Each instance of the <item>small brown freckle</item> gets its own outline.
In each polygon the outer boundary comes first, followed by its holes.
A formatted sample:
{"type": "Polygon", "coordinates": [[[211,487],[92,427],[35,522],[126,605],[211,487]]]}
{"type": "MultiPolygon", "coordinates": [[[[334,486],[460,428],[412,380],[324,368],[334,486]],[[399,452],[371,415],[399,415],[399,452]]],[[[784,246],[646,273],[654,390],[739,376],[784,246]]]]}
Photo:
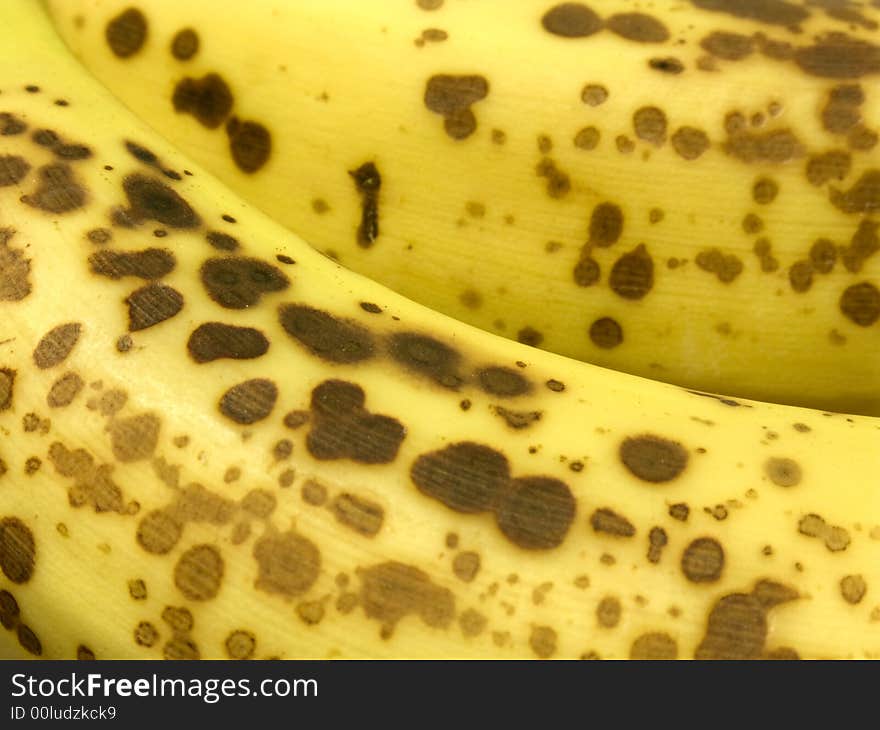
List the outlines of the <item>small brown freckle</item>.
{"type": "Polygon", "coordinates": [[[618,135],[615,139],[615,143],[616,147],[620,153],[627,154],[631,153],[635,148],[635,143],[625,135],[618,135]]]}
{"type": "Polygon", "coordinates": [[[96,228],[88,231],[86,236],[90,242],[97,245],[106,244],[112,240],[112,232],[106,228],[96,228]]]}
{"type": "Polygon", "coordinates": [[[867,585],[862,575],[848,575],[840,580],[840,591],[844,600],[851,605],[855,605],[861,602],[867,591],[867,585]]]}
{"type": "Polygon", "coordinates": [[[590,106],[596,106],[600,105],[606,101],[609,95],[607,90],[604,86],[597,84],[588,84],[583,87],[581,94],[581,98],[584,103],[590,106]]]}
{"type": "Polygon", "coordinates": [[[613,628],[617,626],[620,620],[622,609],[619,599],[612,596],[607,596],[601,600],[596,609],[596,615],[599,625],[604,628],[613,628]]]}
{"type": "Polygon", "coordinates": [[[752,235],[758,233],[763,229],[764,225],[763,221],[756,215],[752,213],[748,213],[742,220],[742,227],[745,233],[752,235]]]}
{"type": "Polygon", "coordinates": [[[573,140],[574,146],[580,149],[589,151],[594,149],[598,146],[600,139],[600,131],[594,126],[589,126],[581,129],[576,133],[573,140]]]}
{"type": "Polygon", "coordinates": [[[583,471],[584,467],[583,462],[579,461],[574,461],[569,464],[569,469],[574,472],[579,472],[583,471]]]}
{"type": "Polygon", "coordinates": [[[327,501],[327,489],[321,484],[313,480],[307,480],[301,489],[301,497],[305,503],[315,506],[321,506],[327,501]]]}
{"type": "Polygon", "coordinates": [[[663,220],[664,216],[664,211],[658,208],[652,208],[649,212],[649,223],[655,224],[663,220]]]}
{"type": "Polygon", "coordinates": [[[177,436],[172,439],[173,445],[178,448],[184,448],[188,445],[189,441],[189,436],[177,436]]]}
{"type": "Polygon", "coordinates": [[[779,191],[778,184],[770,178],[762,177],[755,181],[752,190],[753,198],[756,203],[764,205],[772,203],[776,198],[779,191]]]}
{"type": "Polygon", "coordinates": [[[596,320],[592,323],[589,329],[589,337],[593,344],[603,349],[611,349],[620,345],[623,341],[623,333],[622,328],[618,322],[612,318],[608,317],[604,317],[596,320]]]}
{"type": "Polygon", "coordinates": [[[542,343],[544,338],[542,333],[530,326],[526,326],[517,332],[517,340],[521,343],[534,347],[538,347],[542,343]]]}
{"type": "Polygon", "coordinates": [[[539,658],[546,659],[551,657],[556,653],[557,645],[557,634],[553,628],[546,626],[534,626],[529,639],[529,644],[532,650],[539,658]]]}
{"type": "Polygon", "coordinates": [[[498,129],[493,129],[491,132],[491,141],[495,144],[500,145],[504,145],[506,141],[507,137],[506,133],[502,130],[498,129]]]}
{"type": "Polygon", "coordinates": [[[612,566],[616,564],[616,558],[612,555],[608,553],[603,553],[599,559],[600,563],[607,566],[612,566]]]}
{"type": "Polygon", "coordinates": [[[128,582],[129,595],[135,600],[145,600],[147,597],[147,590],[145,582],[141,579],[133,579],[128,582]]]}
{"type": "Polygon", "coordinates": [[[668,511],[670,516],[674,519],[683,522],[687,521],[690,510],[689,506],[685,503],[677,503],[670,506],[668,511]]]}
{"type": "Polygon", "coordinates": [[[676,75],[682,73],[685,69],[684,64],[677,58],[671,57],[656,57],[649,59],[648,64],[650,68],[665,73],[676,75]]]}
{"type": "Polygon", "coordinates": [[[159,634],[155,627],[150,622],[141,622],[136,626],[134,633],[134,639],[137,644],[141,646],[150,647],[154,646],[159,637],[159,634]]]}
{"type": "Polygon", "coordinates": [[[37,472],[41,468],[42,464],[41,459],[35,456],[33,456],[26,459],[24,471],[26,475],[31,475],[37,472]]]}
{"type": "Polygon", "coordinates": [[[278,480],[279,486],[283,488],[287,488],[291,486],[295,479],[295,470],[291,469],[286,469],[279,475],[278,480]]]}
{"type": "Polygon", "coordinates": [[[764,472],[771,481],[778,486],[786,487],[790,487],[798,485],[802,478],[802,471],[800,465],[795,461],[788,458],[774,457],[767,460],[764,465],[764,472]]]}
{"type": "Polygon", "coordinates": [[[447,548],[452,549],[457,549],[459,542],[459,537],[457,533],[450,532],[446,534],[445,540],[445,544],[447,548]]]}
{"type": "Polygon", "coordinates": [[[69,102],[67,100],[63,99],[58,99],[53,102],[56,106],[65,107],[69,106],[69,102]]]}
{"type": "Polygon", "coordinates": [[[457,554],[453,561],[453,573],[462,581],[468,583],[474,580],[480,570],[481,560],[478,553],[471,551],[467,551],[457,554]]]}
{"type": "Polygon", "coordinates": [[[483,297],[479,292],[473,289],[466,289],[460,294],[459,299],[462,305],[469,309],[477,309],[481,307],[483,303],[483,297]]]}
{"type": "Polygon", "coordinates": [[[553,253],[563,248],[563,243],[556,241],[549,241],[545,243],[544,249],[546,253],[553,253]]]}
{"type": "Polygon", "coordinates": [[[231,484],[236,481],[241,477],[241,470],[236,466],[230,466],[223,475],[223,481],[227,484],[231,484]]]}
{"type": "Polygon", "coordinates": [[[60,522],[56,524],[56,529],[59,534],[63,537],[69,537],[69,532],[68,528],[65,523],[60,522]]]}
{"type": "Polygon", "coordinates": [[[133,340],[130,334],[126,334],[121,336],[117,339],[115,347],[118,352],[123,353],[127,352],[131,350],[133,346],[133,340]]]}
{"type": "Polygon", "coordinates": [[[717,540],[708,537],[695,539],[689,544],[682,555],[681,564],[682,571],[687,579],[695,583],[707,583],[716,582],[720,577],[724,566],[725,558],[723,548],[717,540]]]}

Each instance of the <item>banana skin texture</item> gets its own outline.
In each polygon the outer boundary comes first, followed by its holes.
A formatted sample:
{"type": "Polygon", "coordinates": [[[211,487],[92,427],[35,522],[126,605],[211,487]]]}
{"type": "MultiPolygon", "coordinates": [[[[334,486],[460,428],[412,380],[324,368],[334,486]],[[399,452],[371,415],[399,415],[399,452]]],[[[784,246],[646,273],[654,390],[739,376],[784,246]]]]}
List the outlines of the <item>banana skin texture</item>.
{"type": "Polygon", "coordinates": [[[0,655],[52,658],[480,658],[865,658],[880,653],[880,512],[879,420],[710,395],[569,360],[462,324],[340,266],[249,204],[128,111],[69,55],[38,3],[10,0],[0,7],[0,425],[0,655]]]}
{"type": "Polygon", "coordinates": [[[286,4],[257,0],[243,14],[233,2],[49,2],[61,33],[82,61],[134,111],[247,199],[340,262],[435,310],[528,344],[607,367],[696,389],[837,411],[880,415],[880,284],[878,98],[872,87],[880,70],[880,10],[872,3],[682,0],[644,8],[622,0],[558,3],[548,0],[459,2],[312,0],[286,4]]]}

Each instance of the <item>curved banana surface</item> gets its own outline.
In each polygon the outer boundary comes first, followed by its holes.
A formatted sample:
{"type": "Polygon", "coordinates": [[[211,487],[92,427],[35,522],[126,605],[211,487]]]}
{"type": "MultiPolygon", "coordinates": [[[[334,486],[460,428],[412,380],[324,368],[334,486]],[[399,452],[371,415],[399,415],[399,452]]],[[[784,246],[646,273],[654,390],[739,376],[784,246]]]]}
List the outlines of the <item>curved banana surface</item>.
{"type": "Polygon", "coordinates": [[[49,3],[61,33],[87,66],[132,109],[240,193],[347,266],[449,315],[532,345],[609,367],[694,388],[839,411],[880,414],[880,284],[878,98],[870,88],[880,69],[880,9],[841,3],[680,1],[639,9],[622,0],[555,3],[550,0],[460,2],[315,0],[294,3],[250,2],[245,14],[235,4],[76,0],[49,3]]]}
{"type": "Polygon", "coordinates": [[[716,658],[867,657],[880,651],[877,565],[880,561],[879,421],[713,396],[606,370],[524,346],[446,318],[335,264],[249,205],[130,114],[69,55],[36,2],[9,0],[0,6],[0,386],[0,650],[3,656],[80,657],[489,657],[716,658]]]}

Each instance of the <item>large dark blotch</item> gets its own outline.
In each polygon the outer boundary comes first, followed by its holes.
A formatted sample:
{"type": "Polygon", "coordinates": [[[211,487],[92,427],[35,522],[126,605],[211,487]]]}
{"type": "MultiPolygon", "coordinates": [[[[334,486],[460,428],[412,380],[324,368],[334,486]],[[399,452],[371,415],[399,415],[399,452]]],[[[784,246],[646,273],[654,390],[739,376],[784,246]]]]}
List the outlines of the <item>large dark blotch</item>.
{"type": "Polygon", "coordinates": [[[17,517],[5,517],[0,520],[0,569],[7,578],[14,583],[20,584],[26,583],[32,576],[35,566],[36,548],[33,534],[23,521],[17,517]]]}
{"type": "Polygon", "coordinates": [[[430,378],[443,387],[457,389],[465,381],[458,371],[462,355],[450,346],[429,336],[411,332],[403,332],[390,335],[388,347],[393,359],[410,370],[430,378]]]}
{"type": "Polygon", "coordinates": [[[272,532],[265,534],[254,544],[253,555],[258,565],[258,575],[254,586],[259,590],[287,597],[294,597],[307,591],[315,582],[319,576],[321,563],[321,553],[313,542],[291,530],[281,534],[272,532]]]}
{"type": "Polygon", "coordinates": [[[646,43],[662,43],[669,39],[669,31],[663,23],[653,16],[639,12],[615,13],[607,19],[605,26],[614,33],[629,40],[646,43]]]}
{"type": "Polygon", "coordinates": [[[22,181],[30,169],[30,164],[23,157],[15,155],[0,155],[0,187],[15,185],[22,181]]]}
{"type": "Polygon", "coordinates": [[[129,331],[133,332],[151,327],[175,316],[182,310],[184,303],[184,298],[177,290],[169,286],[157,284],[149,284],[131,293],[125,300],[129,310],[129,331]]]}
{"type": "Polygon", "coordinates": [[[851,156],[847,151],[834,150],[812,156],[808,159],[806,167],[806,177],[813,186],[820,186],[833,179],[843,180],[849,172],[851,165],[851,156]]]}
{"type": "Polygon", "coordinates": [[[21,134],[27,130],[27,125],[23,120],[8,112],[0,112],[0,136],[11,136],[21,134]]]}
{"type": "Polygon", "coordinates": [[[576,502],[568,486],[562,481],[547,477],[534,476],[515,479],[502,491],[496,507],[496,516],[499,527],[505,536],[518,546],[529,550],[551,549],[560,545],[564,540],[575,517],[576,502]]]}
{"type": "Polygon", "coordinates": [[[444,117],[444,127],[448,135],[454,139],[459,140],[468,137],[476,130],[477,122],[470,106],[488,96],[489,84],[485,77],[478,75],[464,75],[458,76],[442,74],[433,76],[427,80],[424,98],[424,103],[428,109],[444,117]]]}
{"type": "Polygon", "coordinates": [[[146,18],[142,12],[135,8],[128,8],[108,21],[105,30],[105,38],[112,52],[119,58],[129,58],[140,50],[147,39],[148,27],[146,18]]]}
{"type": "Polygon", "coordinates": [[[354,321],[336,317],[325,311],[298,304],[284,304],[279,307],[279,320],[284,330],[316,356],[328,361],[338,363],[355,363],[369,359],[375,355],[375,346],[373,337],[369,330],[354,321]]]}
{"type": "Polygon", "coordinates": [[[311,399],[312,427],[306,439],[306,446],[312,456],[320,460],[332,460],[346,458],[365,464],[389,463],[394,461],[406,431],[402,424],[395,418],[371,413],[364,408],[366,397],[364,391],[356,384],[338,380],[326,380],[313,390],[311,399]]]}
{"type": "Polygon", "coordinates": [[[33,361],[39,369],[46,369],[56,366],[66,359],[78,341],[82,330],[82,325],[78,323],[65,323],[54,328],[41,338],[33,352],[33,361]]]}
{"type": "Polygon", "coordinates": [[[859,326],[866,327],[875,323],[880,317],[880,290],[873,284],[869,282],[864,282],[852,285],[845,290],[841,296],[839,304],[842,313],[851,321],[859,326]]]}
{"type": "Polygon", "coordinates": [[[231,111],[233,104],[233,96],[226,82],[217,73],[210,73],[199,79],[186,77],[176,84],[172,97],[172,102],[176,112],[192,114],[202,125],[210,129],[219,127],[231,111]]]}
{"type": "Polygon", "coordinates": [[[91,149],[87,145],[66,142],[56,133],[49,129],[39,129],[34,132],[32,136],[33,141],[39,145],[51,149],[55,156],[61,159],[70,160],[81,160],[90,158],[93,155],[91,149]]]}
{"type": "Polygon", "coordinates": [[[513,369],[499,366],[484,367],[477,372],[477,380],[482,390],[489,394],[501,397],[514,397],[526,394],[531,391],[531,383],[519,373],[513,369]]]}
{"type": "Polygon", "coordinates": [[[603,26],[601,18],[590,8],[582,3],[566,2],[554,6],[544,14],[541,20],[542,26],[551,34],[567,38],[578,38],[587,37],[601,30],[603,26]]]}
{"type": "Polygon", "coordinates": [[[236,423],[243,425],[249,425],[266,418],[271,414],[278,397],[278,389],[275,383],[269,379],[259,378],[242,382],[232,387],[224,393],[219,402],[219,409],[222,414],[236,423]]]}
{"type": "Polygon", "coordinates": [[[54,163],[40,167],[37,171],[39,181],[36,191],[21,197],[21,202],[38,209],[57,214],[67,213],[78,209],[84,206],[88,197],[85,189],[75,178],[72,168],[67,163],[54,163]]]}
{"type": "Polygon", "coordinates": [[[819,37],[814,44],[797,48],[794,55],[794,60],[802,70],[809,74],[823,78],[846,79],[853,79],[880,72],[880,47],[868,41],[851,37],[842,33],[832,32],[819,37]]]}
{"type": "Polygon", "coordinates": [[[660,437],[648,434],[639,436],[626,438],[619,447],[619,455],[622,462],[630,473],[642,480],[653,483],[661,483],[671,481],[681,474],[688,464],[688,452],[681,443],[660,437]]]}
{"type": "Polygon", "coordinates": [[[699,660],[746,660],[761,658],[768,631],[766,612],[778,604],[797,599],[798,593],[789,587],[763,579],[755,587],[751,594],[737,593],[728,594],[717,601],[709,614],[705,635],[695,653],[695,658],[699,660]]]}
{"type": "Polygon", "coordinates": [[[381,505],[369,500],[347,493],[343,493],[336,497],[330,507],[338,522],[366,537],[374,537],[380,530],[384,520],[384,510],[381,505]]]}
{"type": "Polygon", "coordinates": [[[734,131],[723,145],[726,153],[746,163],[762,162],[780,164],[802,156],[804,152],[804,147],[795,135],[789,128],[758,133],[742,130],[734,131]]]}
{"type": "Polygon", "coordinates": [[[842,84],[831,89],[826,103],[821,112],[821,117],[824,128],[833,134],[845,134],[860,122],[861,114],[859,107],[864,101],[864,93],[860,85],[854,84],[842,84]]]}
{"type": "Polygon", "coordinates": [[[845,213],[852,214],[869,214],[880,210],[880,169],[870,169],[863,173],[859,179],[855,182],[849,190],[845,192],[835,188],[830,189],[830,200],[833,205],[845,213]]]}
{"type": "Polygon", "coordinates": [[[149,248],[142,251],[129,252],[110,250],[102,250],[92,254],[89,258],[89,265],[93,273],[116,280],[124,277],[131,276],[149,280],[157,280],[171,272],[176,264],[175,256],[169,251],[164,249],[149,248]]]}
{"type": "Polygon", "coordinates": [[[223,358],[236,359],[255,359],[266,353],[269,347],[269,341],[261,331],[254,328],[237,326],[216,322],[208,322],[202,324],[191,333],[187,343],[188,352],[195,362],[204,363],[223,358]]]}
{"type": "Polygon", "coordinates": [[[484,445],[472,442],[460,442],[419,456],[411,467],[410,476],[416,487],[424,494],[440,501],[452,510],[465,513],[476,513],[493,509],[502,490],[506,488],[510,480],[509,462],[502,453],[484,445]]]}
{"type": "Polygon", "coordinates": [[[706,10],[724,13],[737,17],[755,20],[766,24],[783,26],[789,28],[795,28],[809,17],[809,13],[805,8],[786,0],[691,0],[694,6],[706,10]]]}
{"type": "Polygon", "coordinates": [[[653,286],[654,280],[654,266],[653,261],[644,244],[639,244],[636,248],[620,257],[614,264],[610,273],[609,282],[610,287],[618,296],[630,300],[639,300],[649,293],[653,286]]]}
{"type": "Polygon", "coordinates": [[[276,267],[256,258],[238,257],[223,257],[207,259],[200,269],[200,278],[211,299],[225,308],[234,309],[244,309],[258,303],[263,294],[285,290],[290,284],[289,278],[276,267]]]}
{"type": "Polygon", "coordinates": [[[31,293],[31,285],[29,278],[31,265],[30,260],[24,257],[23,251],[9,247],[8,243],[15,233],[14,229],[8,228],[0,228],[0,301],[20,301],[31,293]]]}
{"type": "Polygon", "coordinates": [[[416,567],[397,562],[387,562],[367,568],[358,568],[357,573],[362,582],[360,601],[367,617],[382,622],[382,638],[390,638],[397,623],[408,614],[416,614],[429,627],[446,628],[452,621],[455,614],[455,601],[452,591],[434,584],[426,573],[416,567]]]}
{"type": "Polygon", "coordinates": [[[230,152],[234,161],[240,170],[249,174],[256,172],[267,162],[271,154],[272,145],[271,134],[265,126],[255,121],[242,121],[233,116],[226,125],[226,130],[229,140],[230,152]]]}
{"type": "Polygon", "coordinates": [[[145,220],[153,220],[172,228],[189,229],[198,227],[201,223],[200,217],[180,195],[159,179],[138,173],[125,176],[123,183],[123,189],[129,202],[130,208],[122,212],[126,220],[135,223],[139,223],[145,220]]]}

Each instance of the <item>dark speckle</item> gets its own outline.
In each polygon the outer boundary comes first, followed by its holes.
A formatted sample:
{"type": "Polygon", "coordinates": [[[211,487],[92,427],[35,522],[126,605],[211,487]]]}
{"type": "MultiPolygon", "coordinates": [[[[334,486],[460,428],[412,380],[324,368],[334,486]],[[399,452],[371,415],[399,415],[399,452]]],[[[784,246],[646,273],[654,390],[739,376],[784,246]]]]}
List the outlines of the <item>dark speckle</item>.
{"type": "Polygon", "coordinates": [[[129,331],[137,331],[151,327],[174,316],[180,312],[183,307],[184,300],[182,295],[176,290],[170,286],[158,284],[150,284],[131,293],[125,300],[129,308],[129,331]]]}
{"type": "Polygon", "coordinates": [[[42,166],[38,170],[39,183],[36,192],[22,196],[21,201],[29,206],[49,212],[58,214],[70,212],[83,207],[87,200],[87,194],[85,189],[75,178],[72,168],[67,163],[55,163],[42,166]]]}
{"type": "Polygon", "coordinates": [[[148,27],[146,18],[141,11],[135,8],[129,8],[114,17],[107,23],[105,30],[105,38],[112,52],[119,58],[129,58],[141,49],[147,38],[148,27]]]}
{"type": "Polygon", "coordinates": [[[393,462],[405,434],[404,426],[395,418],[371,413],[364,408],[366,397],[364,391],[356,384],[338,380],[326,380],[313,390],[311,400],[312,416],[312,427],[306,439],[306,446],[313,457],[320,460],[332,460],[346,458],[365,464],[379,464],[393,462]]]}
{"type": "Polygon", "coordinates": [[[457,140],[467,138],[476,130],[477,121],[470,107],[487,96],[489,89],[488,81],[483,76],[475,75],[454,76],[450,75],[435,75],[427,80],[424,98],[424,103],[428,109],[444,117],[444,128],[449,136],[457,140]]]}
{"type": "Polygon", "coordinates": [[[843,314],[851,321],[860,326],[866,327],[871,325],[880,318],[880,290],[870,282],[864,282],[852,285],[845,289],[840,299],[840,308],[843,314]]]}
{"type": "Polygon", "coordinates": [[[746,35],[721,31],[716,31],[704,38],[700,44],[706,51],[719,58],[726,60],[740,60],[751,54],[753,50],[753,39],[746,35]]]}
{"type": "Polygon", "coordinates": [[[605,349],[611,349],[621,344],[623,340],[623,333],[621,325],[615,320],[609,317],[604,317],[596,320],[592,323],[589,329],[589,336],[591,341],[598,347],[605,349]]]}
{"type": "Polygon", "coordinates": [[[809,12],[804,8],[787,0],[691,0],[692,4],[698,8],[727,14],[741,18],[749,19],[771,25],[778,25],[787,28],[795,28],[809,17],[809,12]]]}
{"type": "Polygon", "coordinates": [[[601,508],[594,511],[590,519],[590,523],[595,532],[607,534],[617,537],[631,537],[635,535],[636,529],[629,520],[608,508],[601,508]]]}
{"type": "Polygon", "coordinates": [[[231,110],[233,105],[233,96],[226,82],[217,73],[209,73],[201,79],[185,78],[178,82],[173,92],[172,101],[175,111],[182,113],[190,113],[204,126],[210,129],[214,129],[220,126],[231,110]]]}
{"type": "Polygon", "coordinates": [[[195,56],[199,49],[199,37],[196,31],[191,28],[186,28],[177,32],[173,37],[170,49],[174,58],[181,61],[189,60],[195,56]]]}
{"type": "Polygon", "coordinates": [[[619,455],[622,462],[630,473],[642,480],[653,483],[661,483],[673,480],[686,468],[688,460],[688,451],[678,442],[651,435],[643,435],[636,437],[628,437],[620,444],[619,455]]]}
{"type": "Polygon", "coordinates": [[[69,355],[78,341],[82,331],[82,325],[78,323],[67,323],[54,328],[41,338],[33,353],[33,361],[39,369],[46,369],[56,366],[65,360],[69,355]]]}
{"type": "Polygon", "coordinates": [[[162,249],[149,248],[142,251],[128,252],[112,250],[101,250],[94,253],[89,257],[90,268],[93,273],[116,280],[129,276],[137,277],[148,280],[154,280],[159,279],[171,272],[177,264],[172,252],[162,249]]]}
{"type": "Polygon", "coordinates": [[[192,358],[198,363],[210,362],[220,358],[243,359],[257,358],[266,353],[269,347],[269,341],[261,331],[248,327],[242,327],[216,322],[209,322],[201,325],[192,332],[187,343],[187,348],[192,358]]]}
{"type": "Polygon", "coordinates": [[[665,25],[655,17],[644,13],[636,12],[614,14],[606,20],[605,26],[614,33],[629,40],[647,43],[662,43],[669,39],[669,33],[665,25]]]}
{"type": "Polygon", "coordinates": [[[562,543],[575,517],[576,502],[567,485],[559,480],[546,477],[526,477],[513,480],[501,493],[496,509],[496,517],[502,533],[519,547],[532,550],[555,548],[562,543]]]}
{"type": "Polygon", "coordinates": [[[368,329],[353,321],[336,317],[325,311],[300,304],[284,304],[279,309],[279,318],[283,329],[315,355],[325,360],[338,363],[350,363],[359,362],[373,357],[375,350],[374,338],[368,329]]]}
{"type": "Polygon", "coordinates": [[[252,379],[234,386],[225,392],[219,402],[220,413],[238,424],[249,425],[266,418],[271,414],[278,396],[278,389],[273,381],[266,379],[252,379]]]}
{"type": "Polygon", "coordinates": [[[0,187],[16,185],[26,176],[30,169],[30,165],[24,158],[14,155],[2,155],[0,158],[0,187]]]}
{"type": "Polygon", "coordinates": [[[649,67],[655,70],[673,75],[681,74],[685,69],[684,64],[678,59],[674,57],[657,57],[649,59],[648,63],[649,67]]]}
{"type": "Polygon", "coordinates": [[[545,30],[554,35],[569,38],[581,38],[589,36],[599,31],[603,25],[601,18],[591,9],[583,3],[567,2],[556,5],[543,15],[541,22],[545,30]]]}
{"type": "Polygon", "coordinates": [[[259,302],[263,294],[285,290],[291,281],[276,267],[255,258],[237,257],[208,258],[200,269],[200,277],[211,299],[227,309],[245,309],[259,302]]]}
{"type": "Polygon", "coordinates": [[[459,352],[446,344],[426,335],[410,332],[394,333],[389,339],[389,351],[393,359],[410,370],[430,378],[443,387],[456,389],[463,383],[463,378],[458,372],[461,356],[459,352]]]}
{"type": "Polygon", "coordinates": [[[137,223],[147,220],[153,220],[173,228],[188,229],[198,227],[201,223],[199,216],[180,195],[159,179],[136,173],[124,177],[123,188],[130,205],[128,210],[122,212],[128,220],[137,223]]]}
{"type": "Polygon", "coordinates": [[[842,33],[832,32],[820,37],[814,44],[798,48],[794,55],[795,62],[807,73],[821,78],[853,79],[880,71],[880,47],[865,40],[854,38],[842,33]]]}
{"type": "Polygon", "coordinates": [[[459,512],[470,513],[482,512],[493,508],[500,493],[507,485],[510,478],[508,461],[503,454],[487,446],[472,442],[460,442],[418,457],[412,466],[410,474],[413,482],[421,492],[444,503],[449,508],[459,512]]]}
{"type": "Polygon", "coordinates": [[[9,580],[16,584],[22,584],[28,582],[32,576],[35,567],[36,553],[36,546],[33,534],[24,522],[17,517],[5,517],[0,520],[0,569],[9,580]]]}
{"type": "Polygon", "coordinates": [[[638,109],[633,116],[633,126],[636,136],[641,139],[657,146],[661,145],[666,141],[667,127],[667,122],[666,117],[663,111],[657,107],[653,106],[646,106],[638,109]]]}
{"type": "Polygon", "coordinates": [[[653,261],[644,244],[639,244],[636,248],[620,257],[613,265],[609,281],[610,287],[617,295],[629,300],[640,300],[653,288],[654,276],[654,266],[653,261]]]}
{"type": "Polygon", "coordinates": [[[218,250],[229,252],[236,251],[240,246],[238,240],[234,237],[228,234],[217,231],[208,231],[206,234],[206,239],[212,247],[218,250]]]}
{"type": "Polygon", "coordinates": [[[725,562],[724,552],[720,543],[712,537],[695,539],[688,545],[683,554],[681,561],[681,568],[686,578],[692,582],[698,583],[715,582],[720,578],[725,562]]]}
{"type": "Polygon", "coordinates": [[[256,121],[241,121],[236,117],[232,117],[226,125],[226,130],[229,140],[230,150],[232,157],[239,169],[248,174],[254,173],[264,166],[271,154],[272,145],[271,134],[265,126],[256,121]]]}
{"type": "Polygon", "coordinates": [[[528,380],[514,370],[503,367],[488,367],[480,370],[477,374],[478,381],[482,389],[490,394],[502,397],[513,397],[525,394],[531,390],[531,386],[528,380]]]}

